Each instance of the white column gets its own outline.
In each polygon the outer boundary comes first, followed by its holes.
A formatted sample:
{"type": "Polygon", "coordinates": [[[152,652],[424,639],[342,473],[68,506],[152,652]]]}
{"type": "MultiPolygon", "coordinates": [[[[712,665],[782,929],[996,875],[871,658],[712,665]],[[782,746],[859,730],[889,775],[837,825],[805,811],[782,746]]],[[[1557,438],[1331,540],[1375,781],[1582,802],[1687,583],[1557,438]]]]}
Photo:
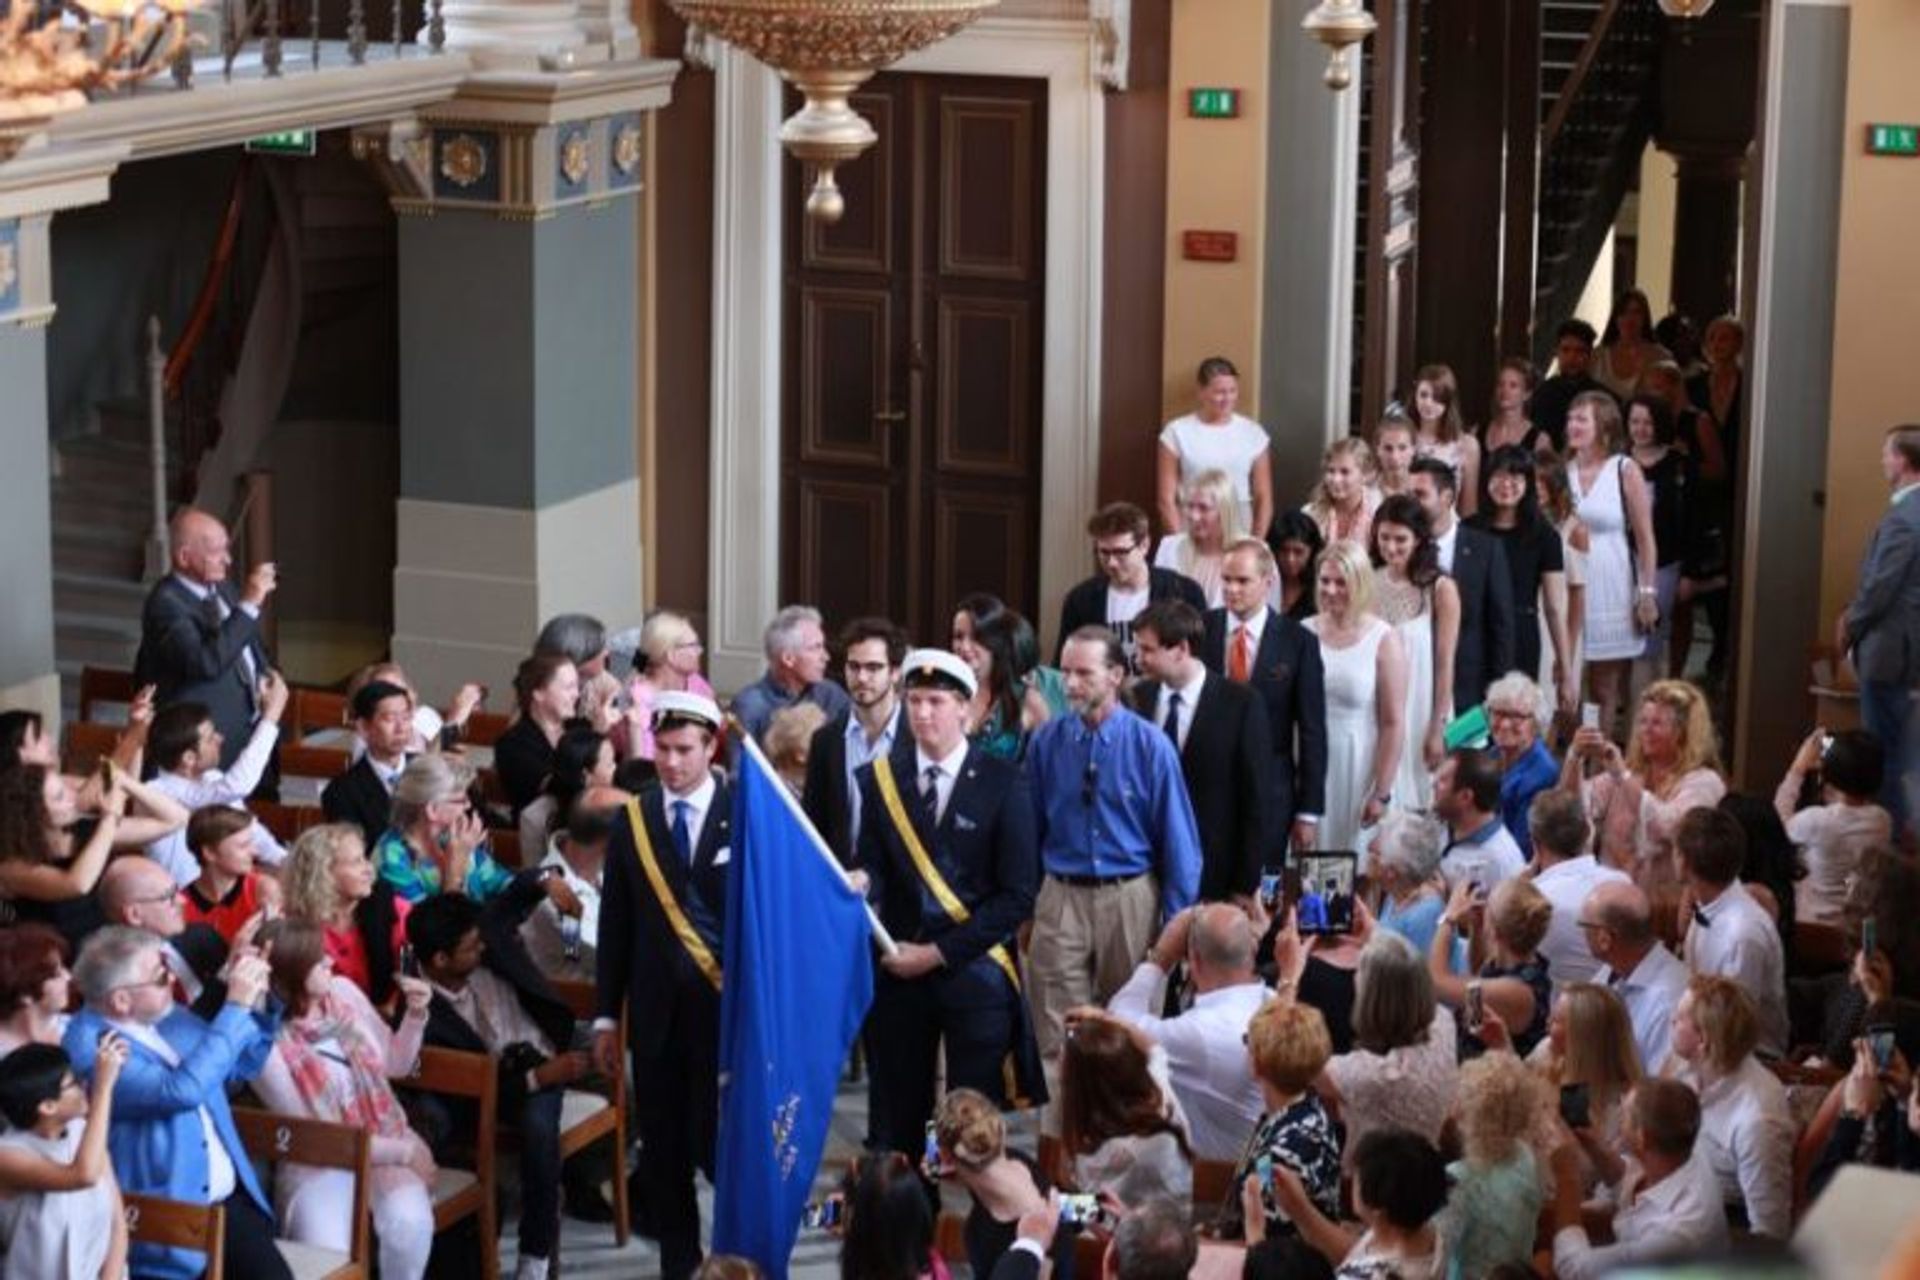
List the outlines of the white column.
{"type": "Polygon", "coordinates": [[[447,0],[443,8],[446,47],[471,54],[477,67],[492,69],[537,67],[542,57],[585,48],[588,42],[578,0],[447,0]]]}

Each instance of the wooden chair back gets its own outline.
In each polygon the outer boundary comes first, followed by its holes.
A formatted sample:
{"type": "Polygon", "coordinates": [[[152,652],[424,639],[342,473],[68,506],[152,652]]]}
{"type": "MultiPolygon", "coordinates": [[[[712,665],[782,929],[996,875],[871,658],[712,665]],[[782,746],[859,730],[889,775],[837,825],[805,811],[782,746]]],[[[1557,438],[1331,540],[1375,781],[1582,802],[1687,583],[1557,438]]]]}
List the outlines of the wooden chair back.
{"type": "Polygon", "coordinates": [[[91,721],[97,703],[131,704],[137,693],[138,686],[132,672],[100,667],[83,666],[80,678],[78,696],[78,716],[81,721],[91,721]]]}
{"type": "MultiPolygon", "coordinates": [[[[575,1154],[605,1136],[612,1136],[614,1209],[614,1233],[617,1246],[624,1248],[629,1236],[629,1208],[627,1196],[627,1162],[629,1122],[624,1051],[616,1057],[614,1074],[602,1082],[602,1087],[590,1090],[606,1099],[608,1106],[586,1117],[561,1134],[562,1156],[575,1154]]],[[[596,989],[591,982],[555,978],[549,983],[577,1020],[588,1021],[596,1016],[598,1005],[596,989]]],[[[625,1047],[628,1033],[627,1014],[622,1008],[617,1029],[618,1043],[625,1047]]]]}
{"type": "Polygon", "coordinates": [[[371,1161],[371,1134],[365,1129],[308,1118],[283,1115],[254,1108],[236,1106],[232,1110],[233,1120],[249,1155],[271,1166],[283,1162],[349,1171],[354,1177],[350,1259],[365,1276],[371,1269],[369,1202],[371,1161]]]}
{"type": "Polygon", "coordinates": [[[290,844],[301,833],[313,826],[326,822],[324,811],[317,806],[307,805],[288,805],[269,801],[249,800],[248,810],[283,844],[290,844]]]}
{"type": "Polygon", "coordinates": [[[489,1280],[498,1276],[498,1233],[496,1221],[494,1155],[498,1141],[498,1084],[495,1064],[489,1055],[430,1047],[423,1048],[413,1073],[406,1080],[407,1087],[476,1101],[478,1116],[473,1140],[475,1186],[435,1204],[436,1233],[467,1217],[477,1217],[481,1240],[482,1276],[489,1280]]]}
{"type": "Polygon", "coordinates": [[[465,742],[474,745],[492,747],[510,726],[512,718],[509,714],[476,711],[469,716],[463,736],[465,742]]]}
{"type": "Polygon", "coordinates": [[[335,748],[305,746],[297,744],[282,744],[280,751],[281,776],[291,778],[310,778],[330,781],[344,774],[352,766],[349,751],[335,748]]]}
{"type": "Polygon", "coordinates": [[[117,744],[122,731],[120,727],[81,720],[70,723],[65,727],[61,757],[63,771],[74,774],[90,774],[96,769],[101,759],[111,756],[117,744]]]}
{"type": "Polygon", "coordinates": [[[203,1280],[224,1280],[224,1205],[176,1201],[160,1197],[122,1192],[123,1209],[130,1242],[198,1251],[206,1255],[208,1263],[203,1280]]]}
{"type": "Polygon", "coordinates": [[[297,740],[311,733],[345,727],[349,724],[349,703],[344,695],[327,690],[299,687],[292,692],[291,711],[293,733],[289,736],[297,740]]]}

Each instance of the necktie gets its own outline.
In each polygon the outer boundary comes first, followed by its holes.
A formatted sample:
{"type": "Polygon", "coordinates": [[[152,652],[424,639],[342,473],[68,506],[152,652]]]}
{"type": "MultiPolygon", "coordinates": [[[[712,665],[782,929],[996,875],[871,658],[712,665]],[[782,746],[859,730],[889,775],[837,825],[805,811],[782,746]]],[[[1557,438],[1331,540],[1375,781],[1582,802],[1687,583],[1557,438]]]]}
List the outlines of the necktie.
{"type": "Polygon", "coordinates": [[[1178,691],[1170,692],[1167,715],[1164,726],[1165,730],[1177,753],[1181,747],[1179,731],[1179,723],[1182,704],[1182,696],[1178,691]]]}
{"type": "Polygon", "coordinates": [[[1693,919],[1696,924],[1703,928],[1710,928],[1713,922],[1699,906],[1695,905],[1692,910],[1693,919]]]}
{"type": "Polygon", "coordinates": [[[927,766],[923,773],[921,789],[921,796],[923,807],[929,826],[937,826],[940,816],[939,782],[942,772],[940,766],[936,764],[927,766]]]}
{"type": "Polygon", "coordinates": [[[689,801],[677,798],[672,804],[673,814],[671,825],[671,836],[683,863],[691,866],[693,855],[689,816],[691,806],[689,801]]]}
{"type": "Polygon", "coordinates": [[[1246,625],[1242,624],[1236,628],[1229,663],[1229,676],[1234,682],[1245,683],[1249,680],[1250,662],[1249,643],[1246,625]]]}

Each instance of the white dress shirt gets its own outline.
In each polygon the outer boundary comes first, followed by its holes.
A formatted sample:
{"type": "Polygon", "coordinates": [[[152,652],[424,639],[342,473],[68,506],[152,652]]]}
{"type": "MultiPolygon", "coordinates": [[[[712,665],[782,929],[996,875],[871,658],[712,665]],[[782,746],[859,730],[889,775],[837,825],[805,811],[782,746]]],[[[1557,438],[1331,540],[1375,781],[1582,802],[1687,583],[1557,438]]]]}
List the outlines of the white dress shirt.
{"type": "Polygon", "coordinates": [[[1477,880],[1489,894],[1495,886],[1521,873],[1527,862],[1525,854],[1495,812],[1483,826],[1463,836],[1455,837],[1444,853],[1439,868],[1450,892],[1463,880],[1477,880]]]}
{"type": "Polygon", "coordinates": [[[879,736],[870,743],[855,711],[849,711],[845,734],[844,786],[848,801],[850,847],[857,847],[861,822],[862,802],[860,789],[855,780],[856,770],[879,758],[890,755],[901,725],[903,707],[896,699],[896,704],[879,736]]]}
{"type": "Polygon", "coordinates": [[[1459,524],[1458,518],[1450,518],[1449,526],[1445,533],[1435,535],[1439,567],[1443,573],[1453,576],[1459,524]]]}
{"type": "MultiPolygon", "coordinates": [[[[193,779],[172,770],[158,773],[149,784],[191,811],[209,805],[221,805],[245,812],[247,799],[260,783],[280,733],[280,724],[263,718],[257,721],[247,744],[230,769],[209,768],[193,779]]],[[[196,852],[187,847],[184,827],[148,845],[147,854],[166,868],[180,886],[189,883],[200,874],[196,852]]],[[[263,823],[256,820],[253,825],[256,859],[266,866],[277,867],[285,861],[286,849],[263,823]]]]}
{"type": "Polygon", "coordinates": [[[1263,603],[1249,618],[1243,619],[1228,610],[1226,615],[1225,650],[1223,654],[1223,669],[1231,671],[1232,655],[1237,635],[1241,629],[1245,629],[1249,671],[1250,676],[1257,661],[1265,627],[1270,616],[1268,607],[1263,603]]]}
{"type": "Polygon", "coordinates": [[[1682,953],[1692,973],[1726,976],[1740,985],[1755,1002],[1761,1025],[1760,1052],[1773,1057],[1784,1056],[1789,1030],[1785,999],[1783,950],[1776,923],[1740,883],[1729,885],[1713,902],[1697,908],[1706,921],[1690,920],[1682,953]]]}
{"type": "Polygon", "coordinates": [[[1196,1159],[1233,1160],[1239,1157],[1263,1110],[1262,1093],[1253,1072],[1244,1039],[1250,1019],[1273,993],[1257,980],[1197,995],[1191,1008],[1172,1020],[1156,1016],[1152,1011],[1164,1007],[1166,973],[1151,963],[1142,963],[1108,1004],[1113,1015],[1138,1028],[1166,1049],[1172,1086],[1189,1121],[1191,1145],[1196,1159]]]}
{"type": "Polygon", "coordinates": [[[963,737],[957,747],[944,758],[935,760],[916,745],[915,756],[915,787],[918,791],[925,785],[929,769],[938,769],[933,782],[937,794],[932,804],[934,819],[936,824],[945,813],[968,750],[968,741],[963,737]]]}
{"type": "Polygon", "coordinates": [[[528,951],[542,971],[549,974],[593,980],[601,895],[601,883],[580,876],[559,850],[557,836],[548,842],[548,852],[539,865],[543,868],[558,867],[563,880],[576,895],[582,906],[579,928],[580,957],[567,960],[561,912],[550,898],[543,900],[520,926],[520,933],[528,951]]]}
{"type": "Polygon", "coordinates": [[[689,806],[686,815],[690,850],[697,855],[709,810],[716,795],[716,785],[710,771],[692,792],[682,796],[662,788],[663,814],[667,828],[672,831],[677,803],[684,802],[689,806]]]}
{"type": "Polygon", "coordinates": [[[1585,934],[1578,924],[1587,897],[1598,885],[1612,881],[1627,882],[1630,878],[1619,870],[1600,864],[1590,853],[1557,863],[1535,874],[1533,883],[1553,907],[1547,932],[1538,949],[1549,964],[1549,974],[1556,985],[1591,981],[1602,967],[1592,953],[1585,934]]]}
{"type": "Polygon", "coordinates": [[[1732,1073],[1702,1088],[1700,1076],[1690,1064],[1680,1064],[1672,1075],[1694,1087],[1701,1101],[1701,1122],[1694,1155],[1710,1164],[1725,1204],[1744,1204],[1751,1230],[1784,1242],[1790,1237],[1792,1222],[1792,1163],[1795,1126],[1782,1082],[1752,1054],[1732,1073]]]}
{"type": "Polygon", "coordinates": [[[1194,711],[1201,694],[1208,671],[1203,663],[1193,662],[1194,673],[1184,685],[1176,686],[1166,683],[1160,685],[1154,718],[1155,722],[1165,731],[1173,695],[1179,695],[1178,719],[1174,727],[1179,746],[1182,751],[1193,723],[1194,711]]]}
{"type": "Polygon", "coordinates": [[[1652,1075],[1661,1071],[1669,1054],[1672,1014],[1686,988],[1689,976],[1686,966],[1657,940],[1630,973],[1618,979],[1611,968],[1603,965],[1594,975],[1593,982],[1611,986],[1626,1006],[1644,1073],[1652,1075]]]}
{"type": "MultiPolygon", "coordinates": [[[[232,1157],[226,1148],[208,1108],[203,1104],[197,1108],[207,1148],[208,1203],[223,1203],[235,1192],[237,1177],[232,1157]]],[[[107,1019],[108,1024],[130,1041],[136,1042],[149,1050],[170,1067],[177,1068],[182,1064],[181,1056],[153,1025],[141,1022],[107,1019]]]]}
{"type": "Polygon", "coordinates": [[[1728,1232],[1719,1184],[1698,1147],[1690,1160],[1651,1188],[1640,1189],[1641,1169],[1629,1158],[1613,1224],[1614,1243],[1595,1247],[1582,1226],[1561,1228],[1553,1240],[1554,1272],[1562,1280],[1597,1280],[1622,1268],[1672,1257],[1718,1256],[1728,1248],[1728,1232]]]}

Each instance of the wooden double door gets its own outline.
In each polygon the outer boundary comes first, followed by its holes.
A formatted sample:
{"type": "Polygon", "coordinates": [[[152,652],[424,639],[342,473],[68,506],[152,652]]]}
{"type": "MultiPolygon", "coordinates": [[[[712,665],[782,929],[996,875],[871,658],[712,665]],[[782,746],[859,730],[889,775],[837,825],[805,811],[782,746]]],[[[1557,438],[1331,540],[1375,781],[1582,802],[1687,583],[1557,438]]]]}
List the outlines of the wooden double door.
{"type": "Polygon", "coordinates": [[[1044,301],[1046,96],[1041,80],[882,74],[852,100],[878,131],[879,141],[864,157],[838,171],[847,210],[837,225],[816,224],[801,213],[807,175],[791,164],[785,198],[786,271],[783,304],[782,599],[815,604],[834,624],[873,613],[906,625],[917,642],[944,644],[955,600],[974,590],[996,594],[1037,622],[1044,301]]]}

